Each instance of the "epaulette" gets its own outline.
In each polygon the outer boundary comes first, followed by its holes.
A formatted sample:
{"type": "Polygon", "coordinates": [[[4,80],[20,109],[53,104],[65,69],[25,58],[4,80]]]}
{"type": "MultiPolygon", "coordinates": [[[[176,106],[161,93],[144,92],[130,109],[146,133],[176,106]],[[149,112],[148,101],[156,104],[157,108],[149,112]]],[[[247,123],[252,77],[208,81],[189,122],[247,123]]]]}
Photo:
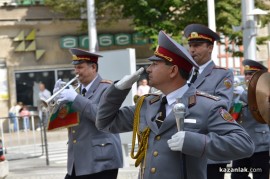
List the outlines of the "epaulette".
{"type": "Polygon", "coordinates": [[[196,94],[196,95],[201,96],[202,96],[212,99],[216,101],[219,101],[221,99],[217,96],[215,96],[202,91],[198,91],[197,89],[196,94]]]}
{"type": "MultiPolygon", "coordinates": [[[[145,95],[140,96],[136,94],[137,95],[134,95],[133,99],[134,103],[137,103],[139,99],[139,98],[144,97],[154,96],[154,98],[150,100],[150,104],[152,104],[151,101],[153,100],[158,96],[160,95],[149,93],[147,94],[143,94],[145,95]]],[[[157,99],[157,100],[153,102],[153,103],[159,100],[160,98],[157,99]]]]}
{"type": "Polygon", "coordinates": [[[114,82],[110,80],[106,80],[104,79],[99,82],[101,83],[107,83],[112,84],[114,82]]]}
{"type": "Polygon", "coordinates": [[[217,69],[228,70],[228,68],[218,66],[214,66],[214,69],[217,69]]]}
{"type": "Polygon", "coordinates": [[[155,96],[150,100],[150,104],[152,104],[160,100],[161,96],[162,95],[154,94],[149,94],[155,96]]]}

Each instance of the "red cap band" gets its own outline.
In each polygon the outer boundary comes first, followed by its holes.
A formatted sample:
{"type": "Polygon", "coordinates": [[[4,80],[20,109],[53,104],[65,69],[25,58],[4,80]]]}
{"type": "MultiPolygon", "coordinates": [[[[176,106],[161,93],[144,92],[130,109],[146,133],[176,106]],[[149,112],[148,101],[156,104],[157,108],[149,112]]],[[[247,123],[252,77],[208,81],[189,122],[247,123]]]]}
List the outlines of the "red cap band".
{"type": "Polygon", "coordinates": [[[172,63],[173,64],[178,66],[179,68],[184,70],[189,73],[191,71],[192,67],[193,67],[191,63],[190,63],[185,59],[178,55],[160,46],[159,46],[155,49],[157,50],[153,53],[157,56],[172,63]]]}

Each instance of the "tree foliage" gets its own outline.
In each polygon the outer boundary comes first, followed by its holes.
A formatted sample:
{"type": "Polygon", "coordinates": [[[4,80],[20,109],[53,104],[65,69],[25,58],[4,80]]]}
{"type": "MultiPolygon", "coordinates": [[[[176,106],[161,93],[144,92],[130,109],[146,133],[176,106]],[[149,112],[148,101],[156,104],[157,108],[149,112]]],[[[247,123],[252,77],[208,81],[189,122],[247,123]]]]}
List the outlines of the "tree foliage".
{"type": "MultiPolygon", "coordinates": [[[[147,37],[151,39],[153,43],[154,47],[157,42],[157,35],[160,30],[163,30],[170,34],[181,43],[185,43],[184,38],[182,38],[184,27],[191,23],[199,23],[207,25],[208,23],[207,4],[207,0],[95,0],[95,4],[97,13],[97,18],[101,18],[105,16],[108,18],[108,22],[114,21],[121,18],[132,18],[132,25],[134,25],[136,31],[141,32],[147,37]]],[[[216,25],[218,32],[227,36],[238,45],[242,45],[242,32],[233,32],[232,25],[237,26],[241,25],[241,0],[221,0],[223,1],[216,0],[215,3],[216,25]]],[[[80,9],[86,7],[86,0],[45,0],[45,2],[48,6],[52,7],[54,11],[65,13],[67,17],[78,18],[80,17],[80,9]]],[[[266,9],[270,9],[262,0],[255,0],[257,8],[266,9]]],[[[265,25],[270,19],[270,14],[262,18],[262,24],[265,25]]]]}

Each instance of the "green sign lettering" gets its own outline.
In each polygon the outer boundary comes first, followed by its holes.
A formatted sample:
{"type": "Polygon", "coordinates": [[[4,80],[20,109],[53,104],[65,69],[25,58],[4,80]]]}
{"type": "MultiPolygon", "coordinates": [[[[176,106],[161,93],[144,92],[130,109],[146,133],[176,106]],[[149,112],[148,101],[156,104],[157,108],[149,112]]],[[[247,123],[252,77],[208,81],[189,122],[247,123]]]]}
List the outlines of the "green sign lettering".
{"type": "Polygon", "coordinates": [[[60,39],[62,40],[60,42],[61,48],[73,48],[78,47],[78,38],[75,36],[66,36],[60,39]]]}

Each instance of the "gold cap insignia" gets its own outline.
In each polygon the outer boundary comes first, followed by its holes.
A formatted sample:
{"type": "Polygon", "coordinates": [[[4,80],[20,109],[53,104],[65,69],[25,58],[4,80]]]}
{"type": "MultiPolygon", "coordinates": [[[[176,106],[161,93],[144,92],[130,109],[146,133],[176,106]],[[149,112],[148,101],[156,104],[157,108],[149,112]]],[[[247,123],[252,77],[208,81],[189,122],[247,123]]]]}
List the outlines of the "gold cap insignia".
{"type": "Polygon", "coordinates": [[[192,32],[190,35],[191,38],[194,38],[199,37],[198,33],[196,32],[192,32]]]}

